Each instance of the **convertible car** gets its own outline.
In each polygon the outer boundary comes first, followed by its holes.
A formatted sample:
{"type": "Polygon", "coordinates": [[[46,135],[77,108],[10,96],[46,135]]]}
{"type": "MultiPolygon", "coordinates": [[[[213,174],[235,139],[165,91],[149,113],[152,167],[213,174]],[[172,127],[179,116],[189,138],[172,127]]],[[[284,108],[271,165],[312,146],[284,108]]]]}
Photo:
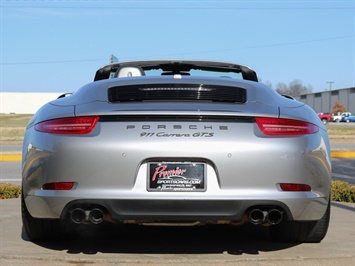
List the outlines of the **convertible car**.
{"type": "Polygon", "coordinates": [[[227,224],[234,226],[250,223],[256,226],[267,226],[274,241],[319,242],[326,236],[330,217],[330,198],[331,164],[329,140],[325,126],[310,107],[289,97],[280,95],[273,89],[259,82],[256,73],[249,67],[234,63],[197,60],[145,60],[113,63],[98,69],[93,82],[83,86],[71,95],[64,95],[44,105],[33,117],[27,126],[23,142],[22,181],[22,213],[23,227],[31,241],[52,240],[86,226],[94,227],[112,223],[114,228],[123,228],[127,225],[188,226],[212,224],[227,224]]]}

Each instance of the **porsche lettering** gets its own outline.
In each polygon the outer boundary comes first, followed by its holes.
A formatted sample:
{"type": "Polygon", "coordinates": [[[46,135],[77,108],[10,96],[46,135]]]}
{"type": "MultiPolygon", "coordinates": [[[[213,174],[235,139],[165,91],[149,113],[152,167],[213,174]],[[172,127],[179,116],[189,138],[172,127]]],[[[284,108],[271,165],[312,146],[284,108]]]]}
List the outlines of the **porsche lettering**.
{"type": "Polygon", "coordinates": [[[148,130],[157,129],[172,129],[176,130],[185,129],[196,130],[200,129],[207,130],[228,130],[228,126],[224,126],[220,125],[219,126],[205,125],[200,126],[198,125],[186,125],[188,126],[182,125],[170,125],[172,126],[164,125],[158,125],[154,126],[150,125],[143,125],[139,126],[133,125],[127,125],[126,128],[127,130],[138,129],[148,130]]]}

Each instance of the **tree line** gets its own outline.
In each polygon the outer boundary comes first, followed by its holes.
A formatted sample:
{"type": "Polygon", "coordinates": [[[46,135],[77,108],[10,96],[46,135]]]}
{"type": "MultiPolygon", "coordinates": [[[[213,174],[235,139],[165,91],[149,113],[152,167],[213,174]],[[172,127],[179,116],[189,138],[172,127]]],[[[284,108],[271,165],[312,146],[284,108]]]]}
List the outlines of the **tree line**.
{"type": "MultiPolygon", "coordinates": [[[[313,89],[311,85],[304,85],[301,80],[296,79],[292,81],[288,84],[281,82],[277,83],[274,89],[280,94],[283,95],[294,96],[298,96],[304,94],[310,93],[314,90],[313,89]]],[[[347,107],[339,101],[335,101],[334,105],[332,109],[331,113],[334,114],[345,112],[347,111],[347,107]]],[[[273,88],[271,82],[267,81],[266,80],[265,84],[273,88]]]]}
{"type": "Polygon", "coordinates": [[[265,82],[266,85],[275,89],[279,94],[283,95],[294,96],[298,96],[302,94],[310,93],[314,90],[313,89],[311,85],[304,85],[301,80],[297,79],[292,81],[287,84],[283,82],[278,82],[274,88],[272,84],[272,83],[268,81],[265,82]]]}

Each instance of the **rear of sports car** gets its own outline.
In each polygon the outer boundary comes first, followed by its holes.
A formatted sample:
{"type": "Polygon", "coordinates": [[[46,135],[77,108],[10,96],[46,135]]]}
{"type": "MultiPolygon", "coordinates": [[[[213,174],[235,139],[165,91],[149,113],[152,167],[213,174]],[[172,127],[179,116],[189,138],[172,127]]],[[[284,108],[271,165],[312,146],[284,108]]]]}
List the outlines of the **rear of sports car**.
{"type": "Polygon", "coordinates": [[[177,75],[166,77],[137,77],[97,81],[83,87],[72,95],[52,101],[41,108],[34,116],[27,127],[23,148],[23,181],[22,212],[24,228],[31,240],[51,239],[63,224],[92,225],[109,222],[118,224],[183,225],[226,224],[236,225],[247,223],[270,226],[270,232],[275,240],[312,242],[320,242],[327,233],[330,211],[330,188],[331,172],[329,142],[326,130],[315,112],[302,103],[281,96],[268,87],[254,81],[240,81],[224,78],[196,78],[177,75]]]}

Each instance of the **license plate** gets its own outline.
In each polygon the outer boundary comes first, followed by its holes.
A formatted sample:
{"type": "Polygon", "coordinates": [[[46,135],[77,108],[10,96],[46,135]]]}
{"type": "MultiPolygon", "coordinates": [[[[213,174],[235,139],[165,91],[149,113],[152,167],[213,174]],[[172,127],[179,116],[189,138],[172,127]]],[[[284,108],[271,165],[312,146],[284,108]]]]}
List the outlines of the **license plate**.
{"type": "Polygon", "coordinates": [[[206,191],[205,176],[206,168],[204,163],[168,162],[153,162],[148,164],[148,191],[169,191],[178,192],[180,191],[185,192],[189,191],[194,192],[206,191]]]}

